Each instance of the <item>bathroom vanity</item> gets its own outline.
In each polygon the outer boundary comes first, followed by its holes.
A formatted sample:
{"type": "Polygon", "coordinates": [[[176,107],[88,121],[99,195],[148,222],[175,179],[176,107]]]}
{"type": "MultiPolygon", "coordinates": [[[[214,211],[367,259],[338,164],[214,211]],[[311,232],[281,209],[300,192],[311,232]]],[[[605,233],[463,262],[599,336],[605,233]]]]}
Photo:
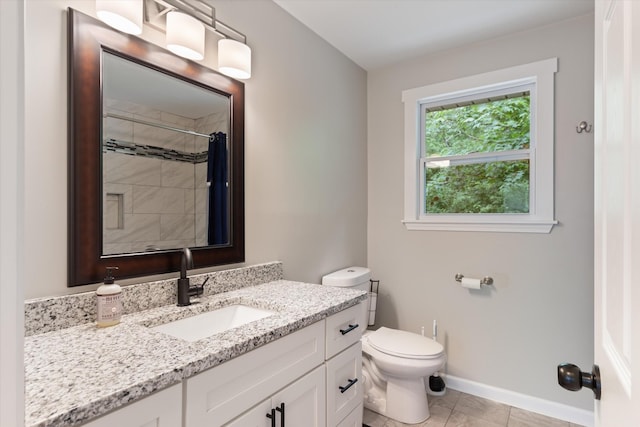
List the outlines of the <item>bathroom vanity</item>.
{"type": "Polygon", "coordinates": [[[267,345],[200,374],[185,380],[185,427],[214,426],[284,425],[283,418],[292,426],[320,427],[325,425],[338,426],[349,413],[357,408],[362,411],[362,389],[356,381],[361,380],[361,348],[359,340],[363,328],[364,311],[361,303],[313,324],[267,345]],[[349,329],[349,324],[359,326],[343,335],[340,331],[349,329]],[[275,422],[266,423],[268,416],[275,422]]]}
{"type": "Polygon", "coordinates": [[[367,294],[360,291],[280,280],[209,295],[190,307],[162,306],[125,315],[121,324],[100,330],[90,323],[25,337],[26,426],[85,425],[92,427],[161,425],[166,426],[360,426],[362,421],[361,334],[366,327],[364,302],[367,294]],[[229,306],[239,304],[271,311],[272,315],[192,342],[169,335],[154,328],[159,325],[229,306]]]}

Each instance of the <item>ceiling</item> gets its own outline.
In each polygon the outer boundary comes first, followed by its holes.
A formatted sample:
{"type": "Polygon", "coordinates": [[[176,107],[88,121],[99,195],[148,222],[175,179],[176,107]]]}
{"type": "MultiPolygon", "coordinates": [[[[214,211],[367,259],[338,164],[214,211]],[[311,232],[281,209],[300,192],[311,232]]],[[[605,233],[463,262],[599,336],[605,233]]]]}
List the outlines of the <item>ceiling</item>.
{"type": "Polygon", "coordinates": [[[594,0],[273,0],[280,6],[301,22],[366,70],[376,69],[408,59],[481,41],[503,36],[508,34],[591,13],[594,9],[594,0]]]}

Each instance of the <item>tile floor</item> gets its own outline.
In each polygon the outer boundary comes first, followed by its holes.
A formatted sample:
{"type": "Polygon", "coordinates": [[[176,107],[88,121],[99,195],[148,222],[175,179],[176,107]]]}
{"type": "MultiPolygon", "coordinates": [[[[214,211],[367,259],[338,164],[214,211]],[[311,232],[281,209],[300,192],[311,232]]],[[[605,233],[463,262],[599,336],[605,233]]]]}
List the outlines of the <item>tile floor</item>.
{"type": "MultiPolygon", "coordinates": [[[[530,412],[517,408],[453,390],[448,390],[444,396],[429,396],[430,418],[421,424],[414,424],[414,426],[425,427],[579,427],[578,425],[530,412]]],[[[387,418],[365,408],[364,415],[364,424],[373,427],[398,427],[408,425],[387,418]]]]}

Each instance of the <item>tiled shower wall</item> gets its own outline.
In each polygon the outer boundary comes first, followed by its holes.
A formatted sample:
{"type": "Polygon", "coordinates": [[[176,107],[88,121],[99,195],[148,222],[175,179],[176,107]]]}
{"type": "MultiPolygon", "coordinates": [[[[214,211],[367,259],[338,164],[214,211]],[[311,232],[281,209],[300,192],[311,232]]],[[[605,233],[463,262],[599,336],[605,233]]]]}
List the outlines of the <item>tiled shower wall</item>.
{"type": "MultiPolygon", "coordinates": [[[[169,249],[207,245],[207,161],[195,164],[188,162],[161,159],[107,151],[103,155],[104,254],[111,254],[136,252],[154,249],[169,249]]],[[[206,152],[208,147],[208,139],[114,118],[105,118],[103,124],[104,139],[109,139],[189,153],[206,152]]],[[[196,119],[190,119],[127,102],[106,100],[105,112],[163,124],[178,128],[207,134],[220,131],[227,133],[227,111],[196,119]]]]}

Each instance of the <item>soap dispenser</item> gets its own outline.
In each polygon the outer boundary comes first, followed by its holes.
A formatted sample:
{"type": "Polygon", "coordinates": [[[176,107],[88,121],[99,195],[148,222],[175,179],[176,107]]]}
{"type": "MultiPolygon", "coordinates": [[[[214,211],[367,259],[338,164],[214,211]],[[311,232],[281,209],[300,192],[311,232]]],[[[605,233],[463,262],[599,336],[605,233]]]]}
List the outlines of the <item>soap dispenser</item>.
{"type": "Polygon", "coordinates": [[[106,327],[115,325],[119,323],[122,313],[122,296],[121,287],[117,284],[114,283],[113,270],[117,270],[119,267],[107,267],[104,282],[96,291],[97,299],[97,327],[106,327]]]}

